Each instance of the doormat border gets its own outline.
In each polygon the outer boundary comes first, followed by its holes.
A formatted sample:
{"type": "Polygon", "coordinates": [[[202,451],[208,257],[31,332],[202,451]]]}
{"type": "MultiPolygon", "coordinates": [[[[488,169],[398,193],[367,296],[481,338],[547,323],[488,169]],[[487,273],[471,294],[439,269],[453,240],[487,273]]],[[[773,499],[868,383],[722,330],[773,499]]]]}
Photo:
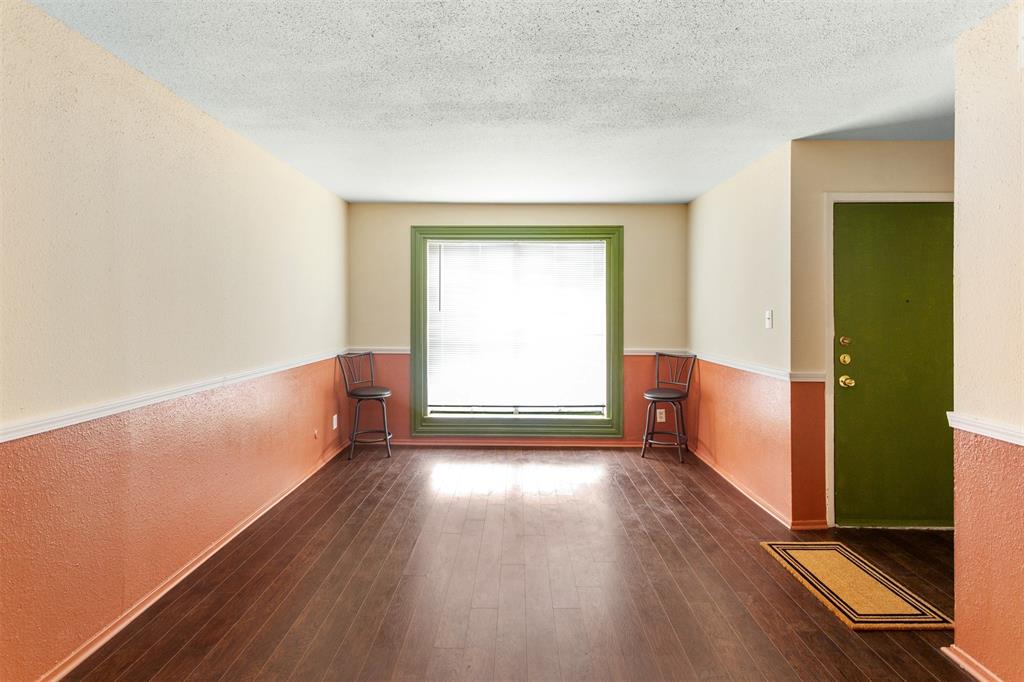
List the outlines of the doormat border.
{"type": "Polygon", "coordinates": [[[830,541],[766,541],[759,544],[781,564],[847,626],[854,630],[947,630],[955,628],[953,620],[940,611],[929,602],[890,577],[880,569],[840,542],[830,541]],[[838,552],[896,596],[918,610],[919,614],[860,614],[844,601],[820,578],[789,554],[789,550],[806,549],[819,548],[838,552]]]}

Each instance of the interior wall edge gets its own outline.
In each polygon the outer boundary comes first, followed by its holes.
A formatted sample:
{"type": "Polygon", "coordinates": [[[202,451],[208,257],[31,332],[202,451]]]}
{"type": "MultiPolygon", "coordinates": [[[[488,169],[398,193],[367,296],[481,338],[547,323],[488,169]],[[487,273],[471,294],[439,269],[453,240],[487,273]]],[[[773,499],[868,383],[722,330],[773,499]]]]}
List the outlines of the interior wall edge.
{"type": "Polygon", "coordinates": [[[330,351],[288,362],[266,366],[238,373],[215,377],[171,388],[138,394],[104,403],[58,413],[41,418],[22,421],[0,426],[0,443],[19,439],[121,413],[221,387],[296,368],[335,357],[340,351],[330,351]]]}

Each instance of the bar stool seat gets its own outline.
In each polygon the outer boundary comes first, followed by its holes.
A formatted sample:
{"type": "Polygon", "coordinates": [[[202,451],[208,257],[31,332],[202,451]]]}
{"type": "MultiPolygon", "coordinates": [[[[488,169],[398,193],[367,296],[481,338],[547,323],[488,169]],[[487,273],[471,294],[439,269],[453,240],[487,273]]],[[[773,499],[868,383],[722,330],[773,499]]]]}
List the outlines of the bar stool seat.
{"type": "Polygon", "coordinates": [[[349,395],[356,398],[377,399],[391,397],[392,391],[389,387],[381,386],[366,386],[351,389],[349,395]]]}
{"type": "Polygon", "coordinates": [[[661,401],[668,401],[685,400],[687,396],[687,392],[678,389],[670,388],[652,388],[644,391],[644,398],[648,400],[661,401]]]}

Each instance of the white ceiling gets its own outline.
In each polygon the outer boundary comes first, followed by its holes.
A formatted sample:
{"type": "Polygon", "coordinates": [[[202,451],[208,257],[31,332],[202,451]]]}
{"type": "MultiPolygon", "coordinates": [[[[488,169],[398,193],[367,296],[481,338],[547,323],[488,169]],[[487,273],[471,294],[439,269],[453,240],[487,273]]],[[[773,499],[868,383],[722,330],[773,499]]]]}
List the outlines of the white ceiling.
{"type": "Polygon", "coordinates": [[[164,0],[34,0],[41,8],[348,200],[567,202],[672,202],[689,200],[781,142],[802,137],[901,139],[949,138],[952,134],[954,37],[1007,0],[693,0],[689,1],[469,0],[459,2],[164,0]]]}

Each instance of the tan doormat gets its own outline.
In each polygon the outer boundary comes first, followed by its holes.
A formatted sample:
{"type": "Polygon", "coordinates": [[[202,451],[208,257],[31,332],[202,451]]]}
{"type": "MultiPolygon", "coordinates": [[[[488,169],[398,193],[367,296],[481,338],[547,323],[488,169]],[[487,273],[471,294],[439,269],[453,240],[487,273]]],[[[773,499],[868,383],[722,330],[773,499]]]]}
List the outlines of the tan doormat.
{"type": "Polygon", "coordinates": [[[839,542],[761,542],[762,546],[770,553],[852,630],[904,630],[917,629],[930,630],[953,629],[953,621],[928,602],[891,578],[875,566],[839,542]]]}

